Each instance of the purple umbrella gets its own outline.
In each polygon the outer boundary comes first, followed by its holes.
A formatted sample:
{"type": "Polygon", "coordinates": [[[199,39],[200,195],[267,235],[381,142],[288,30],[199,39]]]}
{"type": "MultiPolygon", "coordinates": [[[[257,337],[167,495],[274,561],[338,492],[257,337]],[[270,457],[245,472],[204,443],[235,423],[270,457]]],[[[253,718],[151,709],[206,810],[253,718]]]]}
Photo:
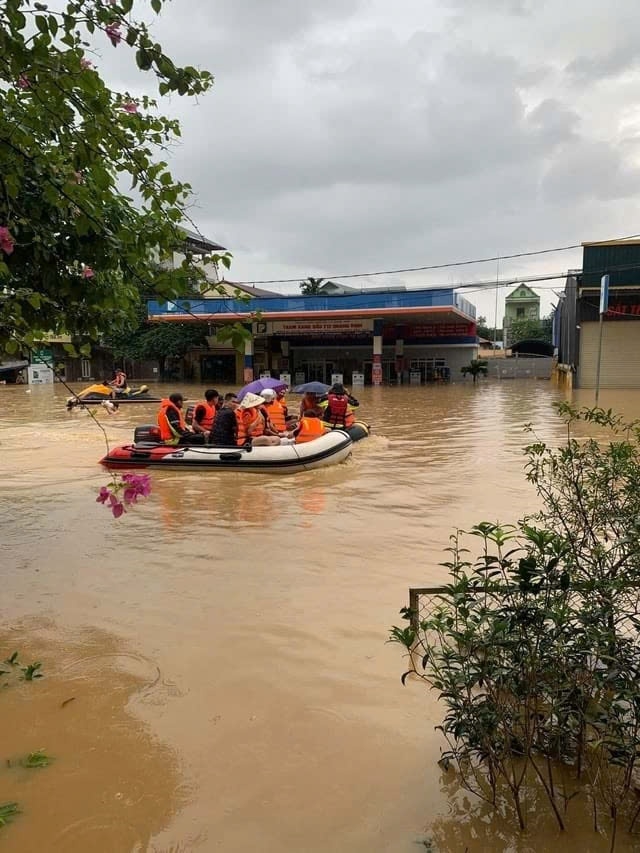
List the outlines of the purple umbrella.
{"type": "Polygon", "coordinates": [[[240,402],[244,396],[248,393],[260,394],[264,390],[268,388],[273,389],[286,388],[287,384],[280,379],[270,378],[265,378],[261,379],[255,380],[245,386],[238,392],[237,397],[240,402]]]}

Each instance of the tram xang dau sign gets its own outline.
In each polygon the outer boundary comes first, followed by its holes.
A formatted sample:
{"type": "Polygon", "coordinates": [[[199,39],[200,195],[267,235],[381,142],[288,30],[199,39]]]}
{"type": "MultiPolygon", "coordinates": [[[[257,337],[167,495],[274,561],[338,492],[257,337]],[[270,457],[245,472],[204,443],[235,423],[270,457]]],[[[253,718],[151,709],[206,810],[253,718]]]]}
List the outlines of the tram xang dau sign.
{"type": "Polygon", "coordinates": [[[262,334],[288,336],[348,336],[371,335],[373,331],[373,320],[366,319],[333,318],[329,319],[290,320],[270,321],[254,324],[254,334],[262,334]]]}

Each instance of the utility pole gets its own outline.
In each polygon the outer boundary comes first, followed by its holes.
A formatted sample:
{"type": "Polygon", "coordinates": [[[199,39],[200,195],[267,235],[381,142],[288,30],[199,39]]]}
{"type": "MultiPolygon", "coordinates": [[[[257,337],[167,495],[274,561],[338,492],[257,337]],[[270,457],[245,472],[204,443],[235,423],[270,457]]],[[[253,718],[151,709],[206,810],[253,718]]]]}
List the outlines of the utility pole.
{"type": "MultiPolygon", "coordinates": [[[[493,345],[494,351],[496,350],[497,338],[497,327],[498,305],[499,277],[499,270],[500,260],[499,257],[497,261],[496,276],[495,301],[494,326],[494,338],[493,345]]],[[[503,339],[504,337],[504,329],[503,331],[503,339]]],[[[503,342],[503,348],[504,346],[504,340],[503,342]]]]}
{"type": "Polygon", "coordinates": [[[596,372],[595,403],[597,409],[599,402],[602,351],[604,315],[606,314],[608,307],[610,276],[607,274],[602,276],[601,280],[600,297],[599,322],[599,339],[596,372]]]}

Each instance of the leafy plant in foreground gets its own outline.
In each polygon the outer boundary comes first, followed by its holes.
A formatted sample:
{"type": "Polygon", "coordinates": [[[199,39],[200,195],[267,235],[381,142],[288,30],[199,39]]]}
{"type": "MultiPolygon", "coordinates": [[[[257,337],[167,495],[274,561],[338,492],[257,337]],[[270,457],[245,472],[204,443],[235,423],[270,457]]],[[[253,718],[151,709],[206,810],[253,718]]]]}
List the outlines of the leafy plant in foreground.
{"type": "Polygon", "coordinates": [[[30,753],[20,761],[21,766],[28,769],[37,769],[47,767],[53,759],[45,753],[43,749],[41,749],[30,753]]]}
{"type": "Polygon", "coordinates": [[[41,662],[35,662],[22,668],[21,670],[23,674],[22,679],[26,681],[32,681],[35,679],[42,678],[44,674],[40,672],[40,670],[42,665],[41,662]]]}
{"type": "Polygon", "coordinates": [[[447,562],[450,582],[425,616],[403,610],[410,626],[393,628],[391,638],[410,652],[410,667],[403,677],[419,676],[437,690],[446,711],[440,728],[448,744],[440,762],[457,769],[464,786],[497,808],[499,791],[507,789],[521,829],[526,825],[526,793],[535,778],[560,828],[565,829],[570,801],[582,790],[592,799],[594,828],[598,829],[602,814],[610,821],[610,850],[614,850],[621,820],[632,830],[640,814],[635,788],[640,741],[640,433],[637,423],[625,423],[611,412],[575,409],[564,403],[557,408],[567,427],[566,441],[558,448],[536,440],[526,448],[526,474],[542,501],[541,511],[512,528],[484,522],[453,536],[447,562]]]}
{"type": "Polygon", "coordinates": [[[0,803],[0,828],[4,826],[16,815],[20,813],[18,803],[14,802],[9,802],[5,803],[0,803]]]}

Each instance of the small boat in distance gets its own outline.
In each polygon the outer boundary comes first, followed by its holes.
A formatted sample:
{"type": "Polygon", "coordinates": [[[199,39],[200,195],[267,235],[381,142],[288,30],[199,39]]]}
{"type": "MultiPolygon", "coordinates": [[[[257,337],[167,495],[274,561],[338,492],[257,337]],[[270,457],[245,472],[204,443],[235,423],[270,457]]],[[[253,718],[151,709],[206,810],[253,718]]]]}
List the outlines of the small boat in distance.
{"type": "Polygon", "coordinates": [[[121,404],[144,403],[161,403],[161,398],[150,395],[148,386],[143,385],[138,388],[128,388],[113,395],[113,389],[103,383],[96,383],[85,388],[76,395],[69,397],[66,402],[66,406],[69,411],[77,406],[96,403],[109,400],[117,407],[121,404]]]}

